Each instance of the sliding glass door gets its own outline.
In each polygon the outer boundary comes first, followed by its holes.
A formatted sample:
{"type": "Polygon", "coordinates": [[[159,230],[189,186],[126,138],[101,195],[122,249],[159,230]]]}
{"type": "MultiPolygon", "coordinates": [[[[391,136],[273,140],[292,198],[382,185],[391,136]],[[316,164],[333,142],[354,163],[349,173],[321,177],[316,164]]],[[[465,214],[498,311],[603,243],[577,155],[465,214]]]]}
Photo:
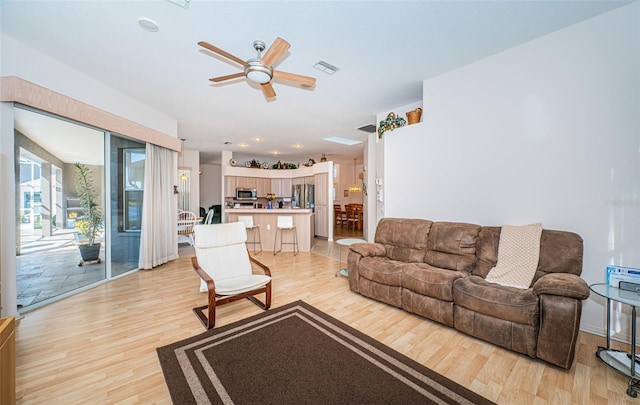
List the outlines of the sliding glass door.
{"type": "Polygon", "coordinates": [[[111,274],[113,278],[138,268],[142,211],[142,200],[144,189],[145,144],[117,135],[110,135],[110,149],[111,197],[110,201],[111,211],[111,274]]]}
{"type": "Polygon", "coordinates": [[[146,154],[144,143],[24,107],[16,106],[14,115],[16,162],[15,185],[16,201],[17,262],[16,276],[19,310],[23,312],[32,309],[132,271],[138,268],[146,154]],[[102,212],[100,227],[96,240],[100,245],[97,258],[89,260],[79,252],[87,243],[87,237],[82,233],[87,217],[76,182],[77,162],[87,169],[88,178],[96,192],[96,203],[102,212]]]}
{"type": "Polygon", "coordinates": [[[31,309],[104,281],[107,277],[107,268],[103,228],[97,235],[96,242],[101,243],[97,260],[83,260],[79,248],[84,242],[78,226],[83,220],[83,212],[75,182],[76,162],[85,165],[97,192],[96,201],[99,207],[105,207],[106,196],[104,163],[105,135],[102,131],[47,114],[16,106],[14,116],[16,162],[15,173],[16,205],[19,209],[16,220],[17,249],[16,270],[18,305],[21,310],[31,309]]]}

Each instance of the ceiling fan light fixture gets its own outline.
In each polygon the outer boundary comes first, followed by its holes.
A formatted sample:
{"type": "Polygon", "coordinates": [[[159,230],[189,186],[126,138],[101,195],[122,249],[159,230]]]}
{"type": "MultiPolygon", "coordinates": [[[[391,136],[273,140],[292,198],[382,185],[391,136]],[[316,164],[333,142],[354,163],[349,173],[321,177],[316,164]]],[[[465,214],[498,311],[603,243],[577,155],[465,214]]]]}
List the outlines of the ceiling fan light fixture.
{"type": "Polygon", "coordinates": [[[248,79],[252,81],[260,84],[264,84],[270,82],[272,78],[273,72],[272,68],[262,65],[260,61],[250,60],[248,62],[249,66],[245,67],[245,74],[248,79]]]}

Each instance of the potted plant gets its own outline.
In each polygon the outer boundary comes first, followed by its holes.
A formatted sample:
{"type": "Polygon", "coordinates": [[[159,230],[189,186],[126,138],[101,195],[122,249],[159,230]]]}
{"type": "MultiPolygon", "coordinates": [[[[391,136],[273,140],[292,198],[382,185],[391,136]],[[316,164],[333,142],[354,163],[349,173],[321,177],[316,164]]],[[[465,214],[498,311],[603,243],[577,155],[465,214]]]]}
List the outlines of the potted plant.
{"type": "Polygon", "coordinates": [[[103,216],[102,211],[97,202],[98,197],[95,188],[93,177],[91,170],[87,165],[76,162],[74,165],[75,169],[75,184],[83,213],[75,223],[75,228],[82,237],[78,245],[83,262],[95,261],[100,262],[99,255],[101,244],[95,242],[96,238],[103,228],[103,216]]]}

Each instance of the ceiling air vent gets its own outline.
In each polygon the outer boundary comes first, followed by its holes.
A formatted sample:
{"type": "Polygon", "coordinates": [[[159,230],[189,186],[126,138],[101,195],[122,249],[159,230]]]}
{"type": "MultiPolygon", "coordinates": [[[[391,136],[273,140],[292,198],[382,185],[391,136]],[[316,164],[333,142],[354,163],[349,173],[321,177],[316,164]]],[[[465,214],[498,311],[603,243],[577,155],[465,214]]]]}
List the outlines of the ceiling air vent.
{"type": "Polygon", "coordinates": [[[320,61],[313,65],[313,67],[330,75],[331,75],[338,71],[340,69],[324,61],[320,61]]]}
{"type": "Polygon", "coordinates": [[[369,133],[375,133],[376,131],[376,126],[372,124],[370,124],[363,126],[356,129],[369,133]]]}

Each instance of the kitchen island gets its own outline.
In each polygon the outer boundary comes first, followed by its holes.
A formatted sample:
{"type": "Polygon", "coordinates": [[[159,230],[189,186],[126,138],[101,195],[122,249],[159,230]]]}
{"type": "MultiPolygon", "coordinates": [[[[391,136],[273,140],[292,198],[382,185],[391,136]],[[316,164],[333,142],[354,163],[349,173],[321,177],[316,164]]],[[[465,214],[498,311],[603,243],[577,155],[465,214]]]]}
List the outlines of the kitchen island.
{"type": "MultiPolygon", "coordinates": [[[[260,231],[263,251],[273,253],[275,237],[277,220],[277,216],[292,216],[294,225],[296,224],[299,249],[301,251],[310,251],[315,237],[315,218],[312,209],[285,208],[279,209],[230,208],[226,210],[228,222],[238,222],[238,216],[253,216],[253,223],[260,226],[260,231]]],[[[284,232],[283,242],[288,243],[292,242],[292,237],[291,232],[284,232]]],[[[283,251],[293,251],[293,245],[284,244],[282,247],[283,251]]],[[[252,240],[252,236],[249,233],[248,240],[252,240]]]]}

